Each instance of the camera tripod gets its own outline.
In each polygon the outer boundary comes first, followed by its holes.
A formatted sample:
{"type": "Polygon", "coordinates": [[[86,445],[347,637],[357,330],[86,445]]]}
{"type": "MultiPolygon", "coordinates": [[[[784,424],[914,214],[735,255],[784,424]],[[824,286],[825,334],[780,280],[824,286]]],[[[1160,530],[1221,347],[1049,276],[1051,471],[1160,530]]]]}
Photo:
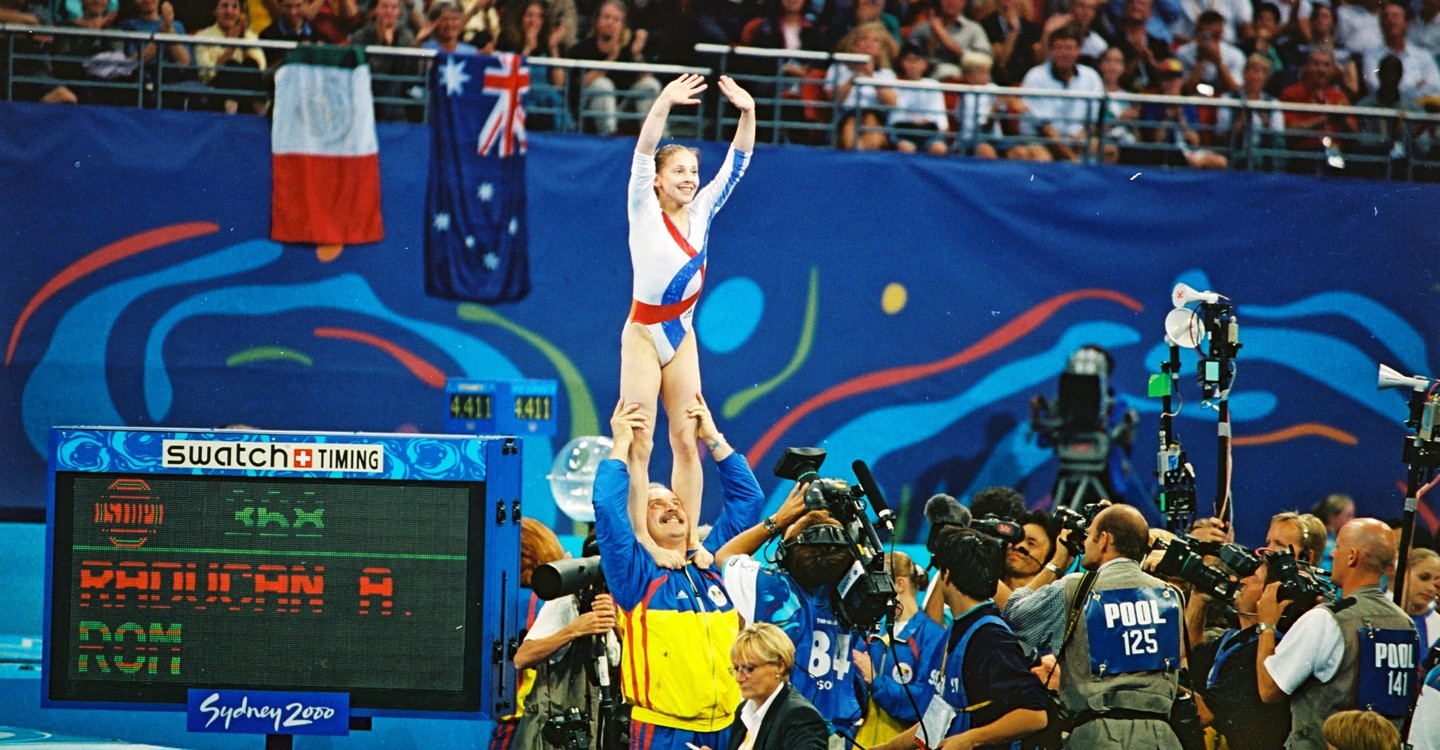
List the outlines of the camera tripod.
{"type": "Polygon", "coordinates": [[[1054,449],[1060,464],[1052,494],[1054,507],[1064,507],[1077,510],[1085,505],[1109,498],[1111,493],[1105,481],[1110,449],[1110,438],[1105,432],[1096,431],[1058,435],[1054,449]]]}

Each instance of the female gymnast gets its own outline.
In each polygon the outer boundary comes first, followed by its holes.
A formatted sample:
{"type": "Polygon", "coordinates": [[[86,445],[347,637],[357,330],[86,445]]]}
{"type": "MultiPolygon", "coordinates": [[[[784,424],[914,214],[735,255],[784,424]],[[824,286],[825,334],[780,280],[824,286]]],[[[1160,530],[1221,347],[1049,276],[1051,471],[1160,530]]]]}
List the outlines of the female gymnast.
{"type": "MultiPolygon", "coordinates": [[[[634,275],[632,308],[622,335],[620,388],[623,403],[639,405],[649,425],[656,425],[657,398],[663,398],[673,456],[672,489],[681,501],[690,525],[691,549],[699,548],[697,530],[703,481],[692,407],[703,404],[698,357],[692,319],[704,278],[710,223],[744,173],[755,141],[754,99],[730,77],[720,76],[719,89],[740,112],[734,139],[716,177],[702,189],[699,185],[698,150],[672,144],[656,150],[672,106],[698,104],[707,85],[700,75],[684,75],[667,84],[651,107],[639,133],[628,189],[629,244],[634,275]]],[[[645,510],[649,489],[648,465],[653,446],[653,429],[637,434],[629,458],[630,482],[629,505],[632,524],[640,540],[664,567],[681,567],[685,561],[655,546],[646,532],[645,510]]]]}

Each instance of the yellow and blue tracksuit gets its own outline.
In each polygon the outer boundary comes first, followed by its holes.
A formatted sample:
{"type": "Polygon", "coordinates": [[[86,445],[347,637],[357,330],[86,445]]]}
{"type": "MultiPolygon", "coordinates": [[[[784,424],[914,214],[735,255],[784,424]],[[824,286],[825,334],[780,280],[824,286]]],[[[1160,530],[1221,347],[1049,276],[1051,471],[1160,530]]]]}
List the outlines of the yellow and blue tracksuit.
{"type": "MultiPolygon", "coordinates": [[[[622,643],[622,686],[626,699],[632,703],[631,750],[684,750],[687,742],[718,749],[726,747],[727,731],[742,697],[731,674],[729,653],[739,629],[739,618],[726,592],[719,571],[688,565],[679,571],[660,568],[636,538],[627,513],[628,470],[623,462],[608,458],[597,470],[594,486],[595,526],[604,574],[621,615],[622,643]]],[[[712,553],[731,538],[757,523],[764,497],[745,458],[737,453],[718,463],[725,506],[705,543],[712,553]]]]}

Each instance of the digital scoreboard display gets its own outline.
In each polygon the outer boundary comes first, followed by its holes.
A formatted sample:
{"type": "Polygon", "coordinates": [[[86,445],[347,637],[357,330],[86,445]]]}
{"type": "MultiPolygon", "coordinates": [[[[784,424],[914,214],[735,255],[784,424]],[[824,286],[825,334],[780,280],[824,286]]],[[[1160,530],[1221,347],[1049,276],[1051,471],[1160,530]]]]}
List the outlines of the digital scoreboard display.
{"type": "Polygon", "coordinates": [[[428,436],[342,436],[61,429],[54,431],[45,698],[52,704],[171,704],[183,711],[189,688],[348,693],[355,714],[468,713],[486,716],[513,710],[503,665],[491,659],[515,633],[514,592],[518,564],[519,448],[511,440],[428,436]]]}

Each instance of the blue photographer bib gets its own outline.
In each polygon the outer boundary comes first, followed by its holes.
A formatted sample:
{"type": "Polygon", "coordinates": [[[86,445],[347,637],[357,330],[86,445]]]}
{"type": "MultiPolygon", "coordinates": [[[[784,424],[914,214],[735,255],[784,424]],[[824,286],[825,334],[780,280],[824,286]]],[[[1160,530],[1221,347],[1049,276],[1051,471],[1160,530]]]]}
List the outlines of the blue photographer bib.
{"type": "Polygon", "coordinates": [[[823,592],[805,592],[787,575],[775,569],[763,568],[755,578],[755,621],[772,623],[781,628],[795,645],[795,661],[791,678],[792,686],[815,707],[832,727],[847,732],[862,718],[862,709],[855,686],[856,673],[852,668],[852,649],[860,645],[861,641],[852,639],[852,633],[842,627],[832,608],[829,596],[823,592]]]}
{"type": "Polygon", "coordinates": [[[1129,673],[1179,670],[1182,610],[1177,594],[1170,588],[1146,588],[1142,589],[1116,589],[1091,592],[1085,610],[1091,668],[1094,675],[1101,676],[1129,673]]]}
{"type": "Polygon", "coordinates": [[[1358,631],[1359,667],[1357,690],[1357,707],[1372,710],[1388,718],[1402,718],[1408,710],[1417,674],[1418,635],[1413,630],[1362,628],[1358,631]]]}

